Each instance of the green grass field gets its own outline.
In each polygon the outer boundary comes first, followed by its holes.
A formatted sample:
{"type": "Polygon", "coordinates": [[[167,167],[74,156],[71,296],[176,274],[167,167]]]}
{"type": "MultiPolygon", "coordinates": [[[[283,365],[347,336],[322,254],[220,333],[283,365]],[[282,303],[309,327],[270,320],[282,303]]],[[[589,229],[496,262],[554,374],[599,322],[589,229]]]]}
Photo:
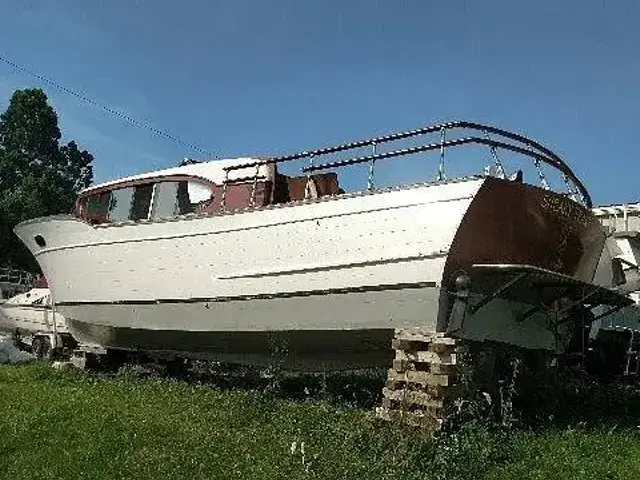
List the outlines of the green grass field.
{"type": "Polygon", "coordinates": [[[78,372],[54,370],[48,363],[41,362],[24,365],[0,367],[0,478],[5,479],[222,479],[285,479],[308,478],[345,479],[430,479],[640,479],[640,435],[634,425],[573,430],[549,426],[535,433],[524,429],[508,431],[493,429],[489,423],[478,421],[437,439],[388,426],[373,419],[366,409],[356,409],[326,401],[292,400],[248,389],[225,389],[166,379],[141,379],[128,376],[101,378],[78,372]]]}

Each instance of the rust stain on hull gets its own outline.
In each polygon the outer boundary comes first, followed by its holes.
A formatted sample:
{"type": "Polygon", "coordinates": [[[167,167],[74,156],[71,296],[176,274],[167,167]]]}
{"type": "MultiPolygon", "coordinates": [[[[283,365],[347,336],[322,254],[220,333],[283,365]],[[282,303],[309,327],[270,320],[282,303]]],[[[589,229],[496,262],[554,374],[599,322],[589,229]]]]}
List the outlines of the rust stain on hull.
{"type": "Polygon", "coordinates": [[[592,212],[563,195],[537,187],[516,182],[489,177],[479,191],[466,213],[452,243],[443,274],[443,284],[450,288],[455,277],[460,270],[467,270],[474,264],[518,264],[535,266],[570,276],[585,282],[592,281],[606,238],[604,229],[592,212]]]}

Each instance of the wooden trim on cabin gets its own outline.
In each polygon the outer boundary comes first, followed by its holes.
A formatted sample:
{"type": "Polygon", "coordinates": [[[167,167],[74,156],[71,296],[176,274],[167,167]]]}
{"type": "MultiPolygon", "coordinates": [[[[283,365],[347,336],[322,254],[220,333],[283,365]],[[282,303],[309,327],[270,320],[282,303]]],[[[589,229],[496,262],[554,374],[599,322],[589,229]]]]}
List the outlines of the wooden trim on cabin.
{"type": "Polygon", "coordinates": [[[188,174],[173,174],[171,175],[164,175],[128,180],[94,188],[86,190],[79,195],[75,203],[77,213],[79,210],[80,202],[85,199],[92,196],[112,191],[118,189],[126,188],[151,183],[156,183],[170,181],[194,181],[212,187],[212,188],[217,185],[215,182],[200,176],[188,174]]]}
{"type": "MultiPolygon", "coordinates": [[[[339,186],[337,174],[333,172],[296,177],[291,177],[274,171],[274,180],[266,180],[262,176],[255,184],[254,206],[259,208],[274,204],[286,203],[305,199],[306,180],[311,180],[319,197],[324,196],[345,193],[339,186]]],[[[86,205],[89,198],[121,189],[166,182],[193,182],[207,186],[213,191],[209,200],[203,202],[198,206],[197,213],[213,214],[221,212],[221,201],[223,185],[202,177],[190,174],[170,174],[128,180],[90,189],[80,194],[75,203],[75,216],[92,224],[101,223],[109,223],[108,219],[102,216],[88,215],[86,211],[86,205]]],[[[235,210],[245,208],[250,205],[251,192],[254,184],[253,178],[229,179],[225,196],[225,210],[235,210]]]]}

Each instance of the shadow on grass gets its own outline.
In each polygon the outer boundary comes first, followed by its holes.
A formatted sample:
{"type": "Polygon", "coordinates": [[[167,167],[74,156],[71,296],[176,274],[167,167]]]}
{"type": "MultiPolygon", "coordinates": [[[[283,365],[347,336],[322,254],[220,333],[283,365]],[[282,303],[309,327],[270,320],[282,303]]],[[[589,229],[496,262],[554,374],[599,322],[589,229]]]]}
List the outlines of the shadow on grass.
{"type": "Polygon", "coordinates": [[[522,425],[531,428],[547,428],[551,427],[564,428],[570,426],[581,425],[585,427],[602,428],[619,427],[638,428],[640,413],[640,387],[637,381],[630,382],[622,378],[604,380],[576,368],[574,369],[559,369],[555,371],[546,371],[530,372],[529,377],[523,377],[518,383],[513,401],[514,409],[518,414],[522,425]]]}
{"type": "MultiPolygon", "coordinates": [[[[367,369],[348,371],[338,371],[322,373],[296,372],[231,364],[222,364],[213,362],[193,361],[190,368],[171,372],[170,376],[184,382],[217,388],[223,390],[248,390],[257,391],[270,398],[297,401],[324,401],[336,406],[361,409],[371,409],[379,405],[387,373],[387,369],[367,369]]],[[[166,375],[166,370],[150,364],[127,364],[119,370],[118,375],[126,375],[140,377],[160,377],[166,375]]]]}
{"type": "MultiPolygon", "coordinates": [[[[637,428],[640,415],[640,388],[637,381],[632,384],[621,379],[602,379],[576,368],[552,367],[538,360],[531,361],[524,359],[516,376],[509,368],[495,369],[489,382],[501,386],[490,391],[491,407],[476,415],[502,426],[508,424],[520,430],[561,429],[578,425],[588,428],[637,428]],[[510,418],[503,418],[507,411],[510,418]],[[511,377],[512,386],[507,385],[511,377]]],[[[285,371],[275,367],[267,368],[199,361],[193,361],[190,368],[173,370],[171,376],[187,383],[209,386],[224,390],[250,390],[262,393],[265,399],[280,399],[301,402],[323,401],[338,407],[370,410],[381,404],[382,390],[386,380],[387,370],[383,368],[317,373],[285,371]]],[[[153,366],[127,364],[117,373],[139,377],[165,376],[167,371],[153,366]]],[[[505,350],[500,363],[507,366],[518,354],[505,350]]],[[[477,395],[473,400],[481,403],[487,396],[477,395]]]]}

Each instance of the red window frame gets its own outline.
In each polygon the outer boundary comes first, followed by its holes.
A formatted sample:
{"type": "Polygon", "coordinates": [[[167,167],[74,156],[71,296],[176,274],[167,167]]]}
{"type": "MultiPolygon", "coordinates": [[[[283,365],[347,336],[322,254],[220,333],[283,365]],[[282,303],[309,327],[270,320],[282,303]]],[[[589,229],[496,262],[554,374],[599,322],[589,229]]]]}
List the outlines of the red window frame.
{"type": "MultiPolygon", "coordinates": [[[[164,182],[176,182],[183,181],[200,183],[210,188],[213,192],[210,200],[202,203],[196,212],[201,213],[216,213],[221,211],[221,200],[223,187],[208,179],[192,175],[177,174],[173,175],[150,177],[120,182],[90,190],[80,195],[76,201],[74,214],[76,217],[94,224],[99,223],[109,223],[107,216],[87,216],[86,205],[89,197],[105,194],[117,189],[164,182]]],[[[245,208],[250,206],[251,191],[253,187],[253,182],[234,183],[230,182],[227,186],[227,190],[225,198],[225,209],[230,210],[245,208]]],[[[255,199],[255,207],[270,205],[272,185],[272,181],[258,181],[256,186],[255,199]]]]}

